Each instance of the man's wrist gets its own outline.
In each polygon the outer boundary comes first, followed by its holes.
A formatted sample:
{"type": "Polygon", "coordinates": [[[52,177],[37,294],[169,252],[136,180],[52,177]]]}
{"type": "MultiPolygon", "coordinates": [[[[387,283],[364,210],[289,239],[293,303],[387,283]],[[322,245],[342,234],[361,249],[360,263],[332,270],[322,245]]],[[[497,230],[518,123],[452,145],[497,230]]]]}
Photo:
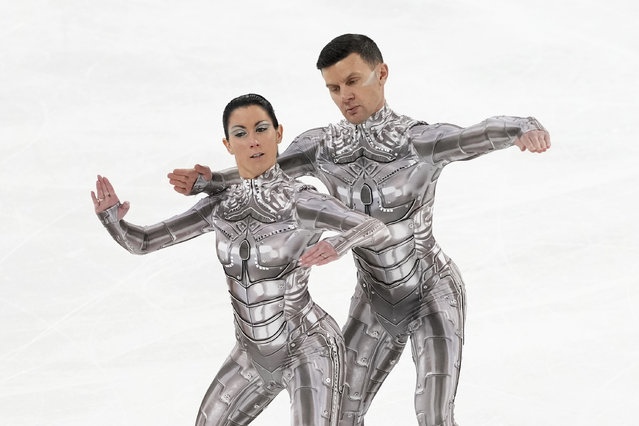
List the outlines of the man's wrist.
{"type": "Polygon", "coordinates": [[[198,176],[189,194],[192,195],[198,194],[204,191],[208,184],[208,181],[200,174],[198,174],[198,176]]]}

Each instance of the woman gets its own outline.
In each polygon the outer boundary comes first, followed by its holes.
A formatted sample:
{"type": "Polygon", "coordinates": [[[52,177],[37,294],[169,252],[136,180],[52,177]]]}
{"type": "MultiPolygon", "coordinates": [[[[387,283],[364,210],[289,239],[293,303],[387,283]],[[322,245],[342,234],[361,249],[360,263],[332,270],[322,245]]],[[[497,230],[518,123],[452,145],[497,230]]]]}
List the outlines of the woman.
{"type": "Polygon", "coordinates": [[[250,423],[282,389],[287,388],[291,399],[292,425],[337,425],[340,389],[343,383],[343,340],[336,322],[311,300],[307,287],[310,266],[324,264],[336,259],[354,246],[376,247],[390,236],[380,221],[350,210],[338,201],[284,175],[276,163],[277,149],[283,131],[269,102],[259,95],[249,94],[234,99],[226,106],[223,116],[226,149],[235,157],[242,182],[221,193],[203,199],[187,212],[150,227],[140,227],[121,220],[129,208],[128,202],[121,204],[108,179],[99,176],[96,185],[97,193],[91,193],[96,213],[114,239],[131,253],[144,254],[215,230],[217,255],[224,268],[234,313],[237,343],[206,393],[197,418],[196,425],[244,425],[250,423]],[[308,249],[319,237],[323,230],[340,231],[338,235],[325,239],[308,249]]]}

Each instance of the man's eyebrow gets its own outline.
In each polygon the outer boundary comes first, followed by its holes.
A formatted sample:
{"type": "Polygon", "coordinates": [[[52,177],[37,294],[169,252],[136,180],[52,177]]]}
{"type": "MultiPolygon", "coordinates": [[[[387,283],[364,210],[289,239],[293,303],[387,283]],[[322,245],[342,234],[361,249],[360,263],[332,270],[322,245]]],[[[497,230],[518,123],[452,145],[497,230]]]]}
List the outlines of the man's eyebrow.
{"type": "MultiPolygon", "coordinates": [[[[345,79],[344,77],[343,81],[347,81],[354,77],[359,77],[360,75],[361,74],[357,71],[352,71],[345,79]]],[[[326,87],[334,86],[338,86],[340,84],[334,83],[326,83],[326,87]]]]}

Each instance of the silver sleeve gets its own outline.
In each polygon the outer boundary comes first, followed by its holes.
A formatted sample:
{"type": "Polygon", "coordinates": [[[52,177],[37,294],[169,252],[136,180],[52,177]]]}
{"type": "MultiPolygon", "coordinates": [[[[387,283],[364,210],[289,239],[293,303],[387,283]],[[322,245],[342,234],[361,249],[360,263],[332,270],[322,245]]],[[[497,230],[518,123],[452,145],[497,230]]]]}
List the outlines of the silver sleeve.
{"type": "Polygon", "coordinates": [[[289,176],[295,178],[302,176],[315,176],[315,165],[317,161],[318,150],[321,143],[326,138],[326,130],[323,128],[317,128],[305,132],[296,137],[287,148],[282,155],[278,156],[278,163],[283,172],[289,176]]]}
{"type": "Polygon", "coordinates": [[[103,212],[96,214],[114,240],[128,251],[134,254],[145,254],[176,244],[183,242],[202,234],[213,230],[212,225],[209,219],[214,203],[208,198],[201,201],[192,208],[186,212],[151,226],[140,226],[121,220],[117,221],[117,212],[119,203],[103,212]]]}
{"type": "Polygon", "coordinates": [[[234,184],[240,183],[241,181],[237,168],[230,168],[225,170],[217,172],[212,172],[212,179],[207,181],[202,175],[199,175],[190,192],[189,195],[195,195],[204,192],[210,195],[218,194],[234,184]]]}
{"type": "Polygon", "coordinates": [[[465,128],[450,124],[420,125],[414,126],[411,130],[413,144],[421,156],[435,163],[445,163],[462,160],[467,160],[492,151],[506,148],[512,146],[515,140],[526,132],[533,130],[545,130],[541,124],[533,117],[524,118],[505,116],[496,116],[487,119],[475,125],[465,128]]]}
{"type": "Polygon", "coordinates": [[[298,216],[304,228],[336,231],[340,234],[323,239],[335,248],[340,257],[354,247],[380,248],[390,237],[390,233],[386,226],[379,220],[348,208],[342,203],[333,197],[313,191],[305,190],[303,196],[298,197],[296,205],[298,216]]]}

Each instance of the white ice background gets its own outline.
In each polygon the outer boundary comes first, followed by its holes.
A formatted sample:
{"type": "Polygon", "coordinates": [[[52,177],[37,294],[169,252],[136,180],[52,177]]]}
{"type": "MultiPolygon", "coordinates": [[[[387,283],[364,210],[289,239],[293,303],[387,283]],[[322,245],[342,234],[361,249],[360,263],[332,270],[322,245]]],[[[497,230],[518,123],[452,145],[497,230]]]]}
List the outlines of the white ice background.
{"type": "MultiPolygon", "coordinates": [[[[0,9],[0,425],[192,425],[203,394],[234,343],[229,299],[211,234],[148,256],[132,256],[112,241],[94,215],[89,193],[98,173],[109,176],[122,200],[131,201],[130,222],[149,225],[187,209],[196,201],[173,192],[165,176],[170,170],[200,162],[219,170],[234,164],[222,146],[221,110],[232,96],[258,91],[272,101],[285,130],[284,148],[297,133],[341,119],[314,65],[318,52],[329,39],[346,32],[366,33],[377,41],[390,68],[386,99],[395,111],[431,122],[452,122],[466,127],[494,115],[536,116],[550,131],[554,147],[544,155],[521,153],[514,148],[447,166],[439,181],[433,230],[444,250],[461,268],[468,292],[468,317],[456,417],[461,426],[638,425],[639,375],[637,200],[639,145],[637,138],[639,54],[638,8],[636,1],[408,0],[291,1],[1,0],[0,9]]],[[[414,371],[409,347],[378,395],[366,417],[368,426],[416,424],[413,407],[414,371]]],[[[309,288],[316,301],[343,324],[355,282],[352,260],[348,257],[313,271],[309,288]]],[[[254,425],[288,425],[289,398],[284,391],[254,425]]]]}

